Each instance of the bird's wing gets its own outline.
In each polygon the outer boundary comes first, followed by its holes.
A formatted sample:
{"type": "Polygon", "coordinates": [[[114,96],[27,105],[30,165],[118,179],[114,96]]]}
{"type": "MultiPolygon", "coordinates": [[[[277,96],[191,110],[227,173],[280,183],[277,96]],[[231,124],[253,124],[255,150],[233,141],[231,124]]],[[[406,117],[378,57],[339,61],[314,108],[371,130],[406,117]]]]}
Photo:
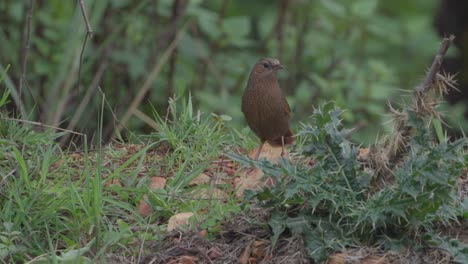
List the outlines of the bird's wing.
{"type": "Polygon", "coordinates": [[[285,112],[288,115],[286,116],[291,116],[291,110],[289,105],[285,97],[283,97],[284,105],[283,103],[285,112]]]}

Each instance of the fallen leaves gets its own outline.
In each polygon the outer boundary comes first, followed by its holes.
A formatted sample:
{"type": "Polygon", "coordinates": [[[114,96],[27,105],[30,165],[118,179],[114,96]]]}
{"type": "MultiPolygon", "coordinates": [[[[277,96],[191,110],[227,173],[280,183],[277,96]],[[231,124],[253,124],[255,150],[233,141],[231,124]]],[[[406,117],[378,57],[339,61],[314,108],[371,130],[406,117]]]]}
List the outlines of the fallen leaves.
{"type": "Polygon", "coordinates": [[[238,177],[234,180],[236,192],[236,196],[240,198],[244,196],[244,191],[249,189],[256,190],[262,188],[267,184],[271,185],[271,181],[266,180],[262,180],[264,175],[263,171],[257,168],[245,168],[240,171],[238,177]]]}
{"type": "MultiPolygon", "coordinates": [[[[266,186],[272,186],[274,183],[272,179],[270,178],[263,179],[264,173],[258,168],[255,167],[251,168],[245,168],[241,169],[238,173],[238,177],[234,180],[234,184],[236,189],[236,196],[240,198],[243,197],[245,190],[257,190],[265,187],[266,186]]],[[[281,154],[282,148],[265,143],[259,156],[259,159],[265,159],[273,163],[277,163],[282,159],[281,154]]],[[[254,158],[258,150],[258,146],[249,153],[249,157],[254,158]]],[[[284,158],[289,158],[289,152],[284,148],[284,158]]]]}
{"type": "MultiPolygon", "coordinates": [[[[261,152],[259,156],[259,160],[262,159],[268,160],[273,163],[278,163],[281,159],[281,153],[282,149],[281,146],[273,146],[269,144],[266,142],[263,146],[261,152]]],[[[253,149],[253,150],[249,152],[249,157],[253,159],[254,159],[255,156],[258,150],[258,147],[253,149]]],[[[285,147],[283,155],[285,158],[289,158],[289,153],[288,151],[285,147]]]]}
{"type": "Polygon", "coordinates": [[[196,186],[200,185],[207,184],[210,182],[211,178],[206,174],[202,172],[196,177],[187,185],[192,186],[196,186]]]}
{"type": "Polygon", "coordinates": [[[385,255],[381,256],[375,255],[371,255],[365,254],[367,255],[355,254],[341,253],[337,253],[330,256],[327,261],[327,264],[344,264],[349,263],[370,264],[384,264],[389,263],[389,260],[385,255]]]}
{"type": "MultiPolygon", "coordinates": [[[[143,195],[136,207],[137,213],[144,217],[152,216],[155,212],[148,199],[152,195],[159,195],[158,191],[162,193],[169,192],[167,185],[171,175],[170,171],[165,171],[164,167],[159,166],[158,169],[154,169],[154,163],[162,159],[161,151],[148,149],[145,156],[137,156],[146,147],[137,145],[115,145],[109,148],[109,152],[103,151],[101,159],[103,171],[104,186],[112,191],[128,188],[128,182],[125,177],[137,174],[136,178],[149,177],[150,181],[147,186],[149,193],[143,195]],[[153,173],[158,173],[158,175],[151,177],[153,173]],[[118,169],[118,173],[113,172],[118,169]]],[[[239,164],[225,158],[214,161],[202,172],[189,182],[188,187],[193,189],[183,194],[189,199],[209,200],[224,203],[234,196],[241,198],[246,189],[257,189],[275,184],[270,178],[266,177],[260,169],[254,167],[248,168],[240,168],[239,164]]],[[[165,263],[198,263],[209,260],[213,261],[225,258],[227,253],[224,249],[213,245],[202,250],[196,247],[187,247],[177,254],[168,259],[165,263]]],[[[204,214],[211,213],[210,208],[203,208],[195,212],[177,212],[168,219],[158,218],[157,225],[166,226],[166,231],[171,232],[183,229],[189,229],[195,214],[202,219],[204,214]]],[[[244,250],[242,263],[259,263],[272,258],[267,251],[268,241],[264,240],[255,240],[244,250]]],[[[98,153],[93,153],[87,157],[82,153],[77,152],[54,163],[53,169],[58,170],[67,166],[83,167],[85,163],[90,162],[92,167],[96,166],[98,153]]],[[[275,163],[281,161],[281,147],[275,147],[265,144],[260,155],[260,159],[265,159],[275,163]]],[[[207,228],[196,232],[198,238],[205,241],[209,234],[207,228]]],[[[255,155],[257,148],[250,152],[251,156],[255,155]]],[[[285,150],[284,157],[289,158],[289,153],[285,150]]],[[[237,255],[242,251],[241,246],[237,255]]],[[[177,239],[172,243],[178,243],[177,239]]]]}
{"type": "Polygon", "coordinates": [[[215,247],[211,248],[208,252],[208,256],[210,259],[211,260],[215,260],[221,257],[222,255],[222,253],[218,248],[215,247]]]}
{"type": "Polygon", "coordinates": [[[189,220],[194,214],[190,212],[187,212],[183,213],[179,213],[174,215],[168,220],[167,231],[170,232],[180,228],[188,225],[189,224],[189,220]]]}
{"type": "Polygon", "coordinates": [[[167,263],[168,264],[194,264],[199,263],[198,258],[197,258],[193,256],[187,256],[185,255],[172,260],[167,263]]]}
{"type": "MultiPolygon", "coordinates": [[[[235,191],[235,197],[242,198],[245,190],[252,189],[258,189],[275,184],[271,178],[264,179],[264,173],[259,169],[255,167],[238,169],[232,161],[223,159],[215,161],[206,171],[196,176],[187,186],[192,187],[207,185],[214,187],[209,189],[195,189],[192,193],[193,196],[202,199],[208,199],[227,200],[230,194],[230,188],[219,188],[219,186],[231,185],[235,191]]],[[[277,164],[281,159],[282,148],[265,143],[260,154],[259,159],[265,159],[277,164]]],[[[144,217],[151,215],[152,211],[151,206],[146,202],[149,196],[145,195],[139,204],[138,211],[144,217]]],[[[166,179],[161,177],[152,177],[152,181],[149,187],[150,190],[164,189],[166,184],[166,179]]],[[[258,149],[257,147],[250,152],[250,157],[254,157],[258,149]]],[[[289,154],[285,148],[284,157],[288,158],[289,154]]]]}
{"type": "Polygon", "coordinates": [[[167,181],[165,178],[161,177],[152,177],[151,180],[152,180],[150,186],[150,190],[164,189],[166,185],[167,181]]]}
{"type": "Polygon", "coordinates": [[[269,245],[269,241],[263,240],[255,240],[244,248],[239,259],[239,263],[241,264],[245,264],[264,263],[262,262],[267,261],[271,260],[271,255],[267,253],[267,248],[269,245]]]}
{"type": "MultiPolygon", "coordinates": [[[[152,209],[151,206],[145,201],[148,199],[148,195],[145,194],[143,198],[144,199],[141,199],[138,207],[138,211],[141,216],[146,217],[152,214],[152,209]]],[[[167,181],[165,178],[159,177],[152,177],[151,180],[152,180],[150,185],[149,188],[151,190],[164,189],[166,185],[167,181]]]]}

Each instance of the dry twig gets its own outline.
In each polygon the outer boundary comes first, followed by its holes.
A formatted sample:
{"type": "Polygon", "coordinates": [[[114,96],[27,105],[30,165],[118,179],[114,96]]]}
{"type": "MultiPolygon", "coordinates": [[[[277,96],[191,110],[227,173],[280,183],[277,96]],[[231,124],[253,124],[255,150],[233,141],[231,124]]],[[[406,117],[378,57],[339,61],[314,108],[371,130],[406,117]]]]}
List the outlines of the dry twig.
{"type": "Polygon", "coordinates": [[[31,121],[19,119],[9,118],[5,117],[1,117],[0,119],[17,122],[29,124],[43,128],[49,128],[65,132],[81,136],[84,136],[84,134],[70,130],[64,129],[59,127],[48,125],[38,122],[31,121]]]}
{"type": "Polygon", "coordinates": [[[87,31],[87,35],[89,35],[92,39],[93,33],[89,20],[86,10],[84,0],[79,0],[79,4],[86,24],[87,31]]]}
{"type": "MultiPolygon", "coordinates": [[[[19,100],[22,101],[23,85],[24,87],[25,83],[28,90],[32,97],[32,94],[27,85],[26,75],[27,67],[27,63],[30,47],[31,40],[32,24],[32,20],[34,9],[34,0],[31,0],[30,3],[29,11],[27,17],[27,27],[26,40],[25,45],[22,50],[22,57],[21,66],[22,64],[21,72],[21,76],[19,86],[19,100]]],[[[35,101],[34,96],[33,99],[35,101]]]]}
{"type": "Polygon", "coordinates": [[[390,110],[393,116],[393,122],[394,130],[391,135],[379,143],[370,147],[370,151],[367,159],[369,166],[373,169],[376,176],[375,182],[378,190],[380,186],[393,183],[394,178],[391,170],[399,164],[408,151],[408,145],[414,132],[413,128],[408,122],[409,116],[412,112],[421,118],[426,119],[430,117],[440,118],[440,114],[435,110],[439,102],[437,97],[446,93],[449,88],[454,88],[455,81],[452,76],[446,76],[439,73],[444,57],[455,36],[451,36],[444,38],[436,55],[431,65],[422,82],[415,88],[413,100],[413,105],[408,106],[404,111],[399,111],[395,109],[390,105],[390,110]]]}
{"type": "Polygon", "coordinates": [[[118,132],[122,131],[129,119],[135,113],[135,109],[138,107],[150,88],[153,81],[157,79],[162,68],[166,63],[169,59],[173,51],[177,46],[182,36],[182,34],[185,30],[185,26],[180,29],[175,38],[166,50],[162,55],[158,63],[154,67],[142,86],[136,96],[133,100],[128,109],[122,118],[118,125],[118,132]]]}

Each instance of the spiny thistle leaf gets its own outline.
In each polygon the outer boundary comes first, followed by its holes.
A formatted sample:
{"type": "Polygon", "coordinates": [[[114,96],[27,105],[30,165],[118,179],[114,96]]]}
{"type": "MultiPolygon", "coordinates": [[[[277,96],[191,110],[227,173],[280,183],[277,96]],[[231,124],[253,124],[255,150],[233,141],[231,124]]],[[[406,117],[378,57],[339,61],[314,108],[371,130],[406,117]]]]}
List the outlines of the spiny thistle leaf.
{"type": "Polygon", "coordinates": [[[461,153],[468,144],[466,139],[438,144],[434,139],[426,123],[410,111],[407,121],[415,131],[408,144],[409,154],[404,157],[399,165],[388,170],[396,180],[393,184],[373,193],[369,193],[371,175],[367,174],[358,160],[359,149],[345,137],[350,132],[341,126],[341,110],[330,103],[316,110],[311,117],[311,122],[303,125],[303,129],[298,133],[303,139],[303,147],[300,151],[303,158],[315,160],[314,165],[304,162],[294,162],[285,158],[278,164],[273,164],[267,161],[254,161],[241,156],[231,155],[234,159],[245,165],[254,165],[275,180],[275,184],[262,190],[248,192],[248,199],[256,198],[262,201],[262,206],[272,211],[269,224],[273,232],[273,243],[286,231],[303,237],[310,256],[316,261],[323,261],[332,250],[337,250],[346,246],[354,246],[362,244],[384,243],[381,234],[390,234],[392,240],[398,240],[424,230],[431,230],[436,223],[446,223],[460,214],[460,201],[456,195],[456,179],[463,167],[465,160],[461,153]]]}

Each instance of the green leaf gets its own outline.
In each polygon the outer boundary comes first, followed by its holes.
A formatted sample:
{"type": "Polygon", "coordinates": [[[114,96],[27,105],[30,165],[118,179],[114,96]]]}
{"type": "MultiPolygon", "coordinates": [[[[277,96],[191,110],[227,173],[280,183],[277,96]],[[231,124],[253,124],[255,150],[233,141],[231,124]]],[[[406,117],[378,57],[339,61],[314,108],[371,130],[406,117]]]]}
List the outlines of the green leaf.
{"type": "Polygon", "coordinates": [[[333,0],[321,0],[321,2],[320,2],[325,8],[328,11],[332,14],[338,17],[344,17],[346,13],[346,9],[345,8],[342,4],[342,2],[333,0]]]}
{"type": "Polygon", "coordinates": [[[276,212],[272,214],[272,215],[268,222],[269,226],[271,227],[273,232],[273,236],[271,238],[272,243],[272,247],[275,247],[276,244],[280,235],[286,230],[286,221],[287,217],[283,214],[276,212]]]}
{"type": "Polygon", "coordinates": [[[245,37],[249,32],[250,31],[250,27],[249,18],[246,16],[241,16],[239,17],[229,17],[224,19],[223,24],[223,30],[228,36],[228,38],[232,39],[236,39],[245,37]]]}
{"type": "Polygon", "coordinates": [[[300,215],[300,216],[292,218],[288,218],[286,222],[288,229],[294,234],[306,234],[310,232],[310,228],[309,223],[310,225],[310,219],[306,218],[305,215],[300,215]]]}
{"type": "Polygon", "coordinates": [[[217,21],[217,16],[212,12],[205,9],[199,9],[198,12],[199,12],[197,17],[199,26],[202,31],[206,34],[213,40],[218,39],[221,35],[222,34],[219,28],[217,21]]]}
{"type": "Polygon", "coordinates": [[[351,12],[357,16],[367,18],[374,14],[375,11],[377,7],[378,1],[376,0],[358,0],[353,2],[351,6],[351,12]]]}
{"type": "Polygon", "coordinates": [[[462,205],[462,209],[463,217],[466,219],[468,219],[468,197],[465,197],[463,200],[462,205]]]}

